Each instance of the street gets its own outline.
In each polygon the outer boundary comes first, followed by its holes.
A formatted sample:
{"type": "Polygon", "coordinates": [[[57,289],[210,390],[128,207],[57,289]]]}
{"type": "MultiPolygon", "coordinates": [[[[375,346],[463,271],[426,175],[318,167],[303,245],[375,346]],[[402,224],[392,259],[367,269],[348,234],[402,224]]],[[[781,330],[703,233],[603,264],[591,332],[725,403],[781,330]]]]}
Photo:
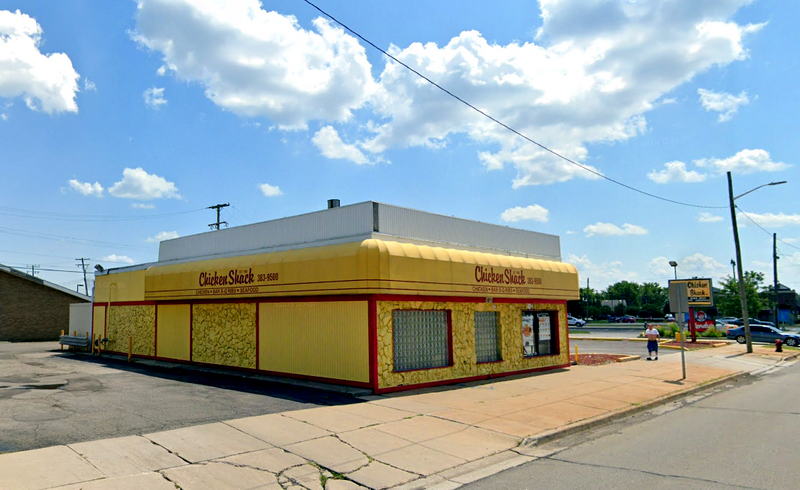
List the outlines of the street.
{"type": "Polygon", "coordinates": [[[543,446],[555,450],[553,454],[476,482],[468,487],[474,489],[520,488],[729,488],[733,487],[766,489],[797,488],[800,457],[796,443],[800,435],[800,364],[796,364],[768,375],[732,382],[702,398],[698,397],[660,407],[588,432],[579,433],[543,446]]]}
{"type": "MultiPolygon", "coordinates": [[[[579,347],[579,353],[612,353],[617,354],[640,355],[647,358],[647,354],[646,342],[640,341],[601,341],[583,340],[570,338],[570,345],[571,353],[575,354],[575,346],[579,347]]],[[[668,356],[681,353],[680,351],[671,349],[661,348],[659,351],[659,357],[668,356]]]]}

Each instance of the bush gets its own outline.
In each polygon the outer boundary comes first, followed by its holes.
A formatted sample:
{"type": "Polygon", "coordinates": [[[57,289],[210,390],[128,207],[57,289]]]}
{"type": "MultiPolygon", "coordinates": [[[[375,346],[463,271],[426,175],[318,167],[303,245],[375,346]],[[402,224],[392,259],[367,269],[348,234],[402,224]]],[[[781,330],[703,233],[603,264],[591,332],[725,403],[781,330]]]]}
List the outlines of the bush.
{"type": "Polygon", "coordinates": [[[674,323],[670,323],[663,326],[660,326],[657,328],[661,337],[668,338],[675,338],[675,333],[679,331],[678,326],[674,323]]]}
{"type": "Polygon", "coordinates": [[[706,329],[705,331],[700,333],[699,336],[705,338],[717,338],[724,337],[726,334],[717,330],[713,327],[706,329]]]}

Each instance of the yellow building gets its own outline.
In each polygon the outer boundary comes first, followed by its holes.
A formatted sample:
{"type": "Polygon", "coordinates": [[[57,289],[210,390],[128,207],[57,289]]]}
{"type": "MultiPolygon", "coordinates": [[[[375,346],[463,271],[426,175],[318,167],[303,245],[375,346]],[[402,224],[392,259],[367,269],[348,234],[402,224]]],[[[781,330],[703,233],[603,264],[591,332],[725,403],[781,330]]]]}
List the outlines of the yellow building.
{"type": "Polygon", "coordinates": [[[376,393],[569,366],[565,301],[578,298],[578,277],[573,266],[560,262],[558,237],[368,202],[161,242],[158,262],[100,272],[96,275],[93,314],[93,338],[107,338],[106,350],[141,357],[227,367],[369,388],[376,393]]]}

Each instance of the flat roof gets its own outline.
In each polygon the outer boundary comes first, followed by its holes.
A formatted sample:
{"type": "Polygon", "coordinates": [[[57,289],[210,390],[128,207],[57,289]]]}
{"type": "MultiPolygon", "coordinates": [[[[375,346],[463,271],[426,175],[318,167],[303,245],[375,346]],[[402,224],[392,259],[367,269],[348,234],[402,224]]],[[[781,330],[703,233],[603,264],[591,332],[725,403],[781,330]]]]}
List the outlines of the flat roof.
{"type": "MultiPolygon", "coordinates": [[[[160,242],[158,264],[243,255],[373,239],[380,239],[521,257],[561,261],[559,236],[421,211],[372,201],[367,201],[283,218],[196,234],[160,242]]],[[[145,264],[139,266],[125,267],[118,270],[129,270],[157,264],[145,264]]]]}

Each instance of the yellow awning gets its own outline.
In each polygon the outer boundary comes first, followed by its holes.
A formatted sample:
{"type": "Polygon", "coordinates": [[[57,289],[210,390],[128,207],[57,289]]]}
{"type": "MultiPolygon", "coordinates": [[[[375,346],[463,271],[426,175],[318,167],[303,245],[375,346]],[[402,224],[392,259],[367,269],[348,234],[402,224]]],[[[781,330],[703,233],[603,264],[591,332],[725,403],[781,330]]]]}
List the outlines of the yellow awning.
{"type": "Polygon", "coordinates": [[[96,301],[106,301],[110,283],[114,282],[111,301],[138,300],[134,297],[116,298],[113,290],[143,291],[142,300],[173,300],[203,298],[354,294],[400,294],[454,296],[533,298],[566,300],[579,299],[577,269],[566,263],[373,239],[359,242],[189,262],[174,265],[154,266],[144,271],[142,289],[135,284],[118,285],[131,281],[140,282],[143,276],[132,271],[97,277],[96,301]]]}

